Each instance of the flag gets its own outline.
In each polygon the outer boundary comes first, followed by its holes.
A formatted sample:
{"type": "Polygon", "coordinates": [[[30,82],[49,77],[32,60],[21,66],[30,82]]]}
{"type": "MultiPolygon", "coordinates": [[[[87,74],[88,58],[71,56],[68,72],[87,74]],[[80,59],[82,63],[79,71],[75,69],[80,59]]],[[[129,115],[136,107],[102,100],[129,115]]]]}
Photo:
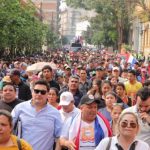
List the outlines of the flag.
{"type": "Polygon", "coordinates": [[[127,61],[127,62],[131,64],[132,68],[133,66],[137,61],[135,57],[134,58],[132,54],[131,53],[127,61]]]}
{"type": "MultiPolygon", "coordinates": [[[[112,136],[112,135],[109,123],[100,113],[98,113],[95,120],[95,139],[96,147],[102,139],[102,138],[110,136],[112,136]]],[[[71,122],[69,133],[69,140],[70,140],[74,141],[76,146],[76,150],[79,150],[80,136],[81,119],[81,113],[79,113],[79,114],[75,116],[71,122]]]]}

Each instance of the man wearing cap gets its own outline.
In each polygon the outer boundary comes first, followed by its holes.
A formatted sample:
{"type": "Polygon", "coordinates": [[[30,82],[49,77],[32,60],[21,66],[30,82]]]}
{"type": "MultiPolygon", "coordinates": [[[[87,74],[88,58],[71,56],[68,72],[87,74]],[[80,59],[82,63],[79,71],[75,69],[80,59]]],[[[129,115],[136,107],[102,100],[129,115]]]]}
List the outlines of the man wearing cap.
{"type": "Polygon", "coordinates": [[[11,80],[16,87],[16,92],[17,96],[16,94],[17,98],[18,98],[25,101],[28,100],[30,100],[32,97],[30,87],[22,81],[20,77],[21,75],[19,70],[15,69],[14,69],[10,72],[10,76],[11,80]]]}
{"type": "Polygon", "coordinates": [[[110,136],[111,136],[111,132],[108,121],[100,114],[98,114],[97,108],[98,110],[98,105],[99,101],[95,99],[93,95],[84,95],[81,100],[80,102],[80,106],[81,112],[79,113],[73,118],[68,119],[67,121],[64,125],[60,139],[60,145],[72,150],[94,150],[95,148],[103,138],[110,136]]]}
{"type": "Polygon", "coordinates": [[[80,112],[80,109],[76,108],[74,104],[74,98],[72,93],[67,91],[65,92],[63,92],[60,96],[60,101],[59,106],[60,104],[61,108],[59,111],[61,115],[61,117],[64,123],[65,122],[66,122],[67,119],[71,117],[73,117],[78,113],[80,112]]]}
{"type": "Polygon", "coordinates": [[[96,69],[96,76],[92,79],[95,80],[93,79],[99,80],[103,80],[104,79],[105,71],[104,67],[98,66],[96,69]]]}
{"type": "Polygon", "coordinates": [[[14,68],[19,70],[20,69],[20,65],[19,61],[15,61],[14,64],[14,68]]]}
{"type": "Polygon", "coordinates": [[[79,78],[80,76],[80,74],[82,67],[81,65],[77,66],[75,75],[76,74],[79,78]]]}
{"type": "Polygon", "coordinates": [[[114,68],[113,66],[112,72],[112,76],[115,76],[118,80],[118,82],[125,82],[125,80],[121,77],[120,76],[120,68],[116,66],[114,68]]]}
{"type": "Polygon", "coordinates": [[[70,77],[72,73],[71,72],[71,67],[68,65],[67,64],[64,68],[65,76],[65,81],[67,84],[69,80],[69,76],[70,77]]]}

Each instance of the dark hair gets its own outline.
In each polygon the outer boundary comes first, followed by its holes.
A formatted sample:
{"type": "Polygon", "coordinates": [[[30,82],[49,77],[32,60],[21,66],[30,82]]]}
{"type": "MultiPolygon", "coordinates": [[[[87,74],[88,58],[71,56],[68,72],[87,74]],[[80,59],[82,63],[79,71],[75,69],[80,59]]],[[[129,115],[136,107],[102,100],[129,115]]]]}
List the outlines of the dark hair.
{"type": "Polygon", "coordinates": [[[83,67],[82,66],[80,70],[83,70],[87,72],[86,68],[83,67]]]}
{"type": "Polygon", "coordinates": [[[105,84],[109,84],[112,88],[112,85],[110,81],[108,80],[104,80],[101,85],[101,87],[105,84]]]}
{"type": "Polygon", "coordinates": [[[47,65],[46,65],[42,68],[42,72],[46,69],[47,69],[52,72],[52,70],[51,66],[47,65]]]}
{"type": "Polygon", "coordinates": [[[104,95],[108,96],[106,95],[111,95],[115,97],[116,101],[117,101],[117,97],[118,98],[115,92],[111,91],[108,92],[104,95]]]}
{"type": "Polygon", "coordinates": [[[57,96],[59,96],[59,92],[57,88],[53,87],[51,87],[50,90],[54,90],[57,96]]]}
{"type": "MultiPolygon", "coordinates": [[[[101,87],[102,81],[100,80],[94,79],[92,83],[93,86],[93,82],[95,82],[99,89],[99,92],[101,96],[102,94],[101,87]]],[[[92,89],[92,86],[91,87],[92,89]]]]}
{"type": "Polygon", "coordinates": [[[45,85],[47,89],[48,92],[50,88],[48,82],[45,80],[41,80],[43,79],[39,80],[34,83],[34,87],[37,85],[45,85]]]}
{"type": "Polygon", "coordinates": [[[53,87],[51,87],[49,91],[52,90],[54,90],[58,98],[57,98],[56,102],[58,102],[58,104],[60,100],[59,99],[59,90],[57,88],[53,87]]]}
{"type": "Polygon", "coordinates": [[[12,117],[10,112],[6,110],[2,109],[0,109],[0,116],[2,116],[2,115],[8,118],[9,124],[11,128],[12,126],[12,117]]]}
{"type": "Polygon", "coordinates": [[[138,91],[136,95],[136,99],[138,97],[140,97],[142,101],[146,101],[150,96],[150,88],[146,86],[144,87],[139,90],[138,91]]]}
{"type": "Polygon", "coordinates": [[[124,83],[120,82],[118,83],[117,84],[115,89],[116,91],[117,86],[121,86],[123,89],[124,90],[125,90],[125,86],[124,83]]]}
{"type": "Polygon", "coordinates": [[[113,76],[109,76],[108,79],[111,83],[111,80],[114,78],[116,78],[117,82],[119,81],[116,76],[112,75],[113,76]]]}
{"type": "Polygon", "coordinates": [[[129,70],[128,73],[130,73],[134,75],[135,77],[136,75],[136,71],[134,70],[129,70]]]}
{"type": "Polygon", "coordinates": [[[143,85],[145,87],[146,86],[150,86],[150,80],[146,80],[143,85]]]}
{"type": "Polygon", "coordinates": [[[122,72],[123,74],[123,72],[128,73],[128,69],[123,69],[122,72]]]}
{"type": "Polygon", "coordinates": [[[6,82],[4,83],[3,84],[2,90],[5,86],[9,85],[7,86],[12,86],[15,92],[16,92],[16,88],[15,85],[11,84],[13,83],[6,82]]]}

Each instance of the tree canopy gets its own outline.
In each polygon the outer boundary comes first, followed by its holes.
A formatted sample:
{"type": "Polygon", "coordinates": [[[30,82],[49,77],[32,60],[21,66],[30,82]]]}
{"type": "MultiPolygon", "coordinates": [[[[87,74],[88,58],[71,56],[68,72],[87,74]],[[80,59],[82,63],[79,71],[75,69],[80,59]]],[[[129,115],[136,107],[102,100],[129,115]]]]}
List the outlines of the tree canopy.
{"type": "Polygon", "coordinates": [[[54,35],[50,29],[40,21],[40,20],[37,16],[37,11],[35,7],[31,1],[29,1],[25,4],[23,4],[18,0],[11,0],[13,1],[7,0],[0,0],[0,51],[0,57],[4,56],[9,55],[12,57],[19,56],[17,55],[22,55],[33,54],[33,52],[37,52],[42,50],[42,46],[45,41],[47,41],[50,43],[49,46],[54,46],[52,41],[48,41],[50,37],[46,36],[50,31],[52,36],[54,35]]]}
{"type": "Polygon", "coordinates": [[[130,39],[129,35],[130,33],[130,28],[134,19],[135,15],[135,7],[137,6],[141,7],[143,11],[142,10],[143,17],[141,14],[141,17],[145,18],[145,15],[148,19],[150,14],[148,9],[145,4],[144,0],[96,0],[92,1],[88,0],[66,0],[67,4],[72,7],[78,7],[90,10],[95,10],[96,14],[98,15],[90,20],[89,20],[91,24],[87,32],[84,32],[84,34],[86,41],[96,45],[113,46],[116,50],[116,48],[120,49],[123,43],[128,44],[130,39]],[[90,36],[87,35],[90,34],[90,36]]]}

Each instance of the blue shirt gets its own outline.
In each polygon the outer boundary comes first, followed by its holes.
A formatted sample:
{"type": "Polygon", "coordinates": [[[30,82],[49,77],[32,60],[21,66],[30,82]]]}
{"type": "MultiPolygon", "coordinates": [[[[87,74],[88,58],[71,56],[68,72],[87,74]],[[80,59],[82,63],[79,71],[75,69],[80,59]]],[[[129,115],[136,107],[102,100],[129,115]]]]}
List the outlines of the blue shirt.
{"type": "Polygon", "coordinates": [[[105,108],[107,107],[103,108],[102,108],[98,110],[101,114],[104,114],[102,115],[106,117],[105,118],[109,121],[111,121],[112,120],[110,112],[107,112],[109,111],[105,108]]]}
{"type": "Polygon", "coordinates": [[[53,150],[53,146],[55,138],[59,138],[61,132],[62,122],[60,114],[58,110],[48,104],[42,109],[38,112],[35,109],[32,105],[31,102],[31,100],[24,102],[19,104],[14,108],[12,112],[13,121],[14,125],[17,121],[18,117],[21,119],[22,125],[22,138],[24,139],[32,145],[33,149],[34,150],[53,150]]]}

